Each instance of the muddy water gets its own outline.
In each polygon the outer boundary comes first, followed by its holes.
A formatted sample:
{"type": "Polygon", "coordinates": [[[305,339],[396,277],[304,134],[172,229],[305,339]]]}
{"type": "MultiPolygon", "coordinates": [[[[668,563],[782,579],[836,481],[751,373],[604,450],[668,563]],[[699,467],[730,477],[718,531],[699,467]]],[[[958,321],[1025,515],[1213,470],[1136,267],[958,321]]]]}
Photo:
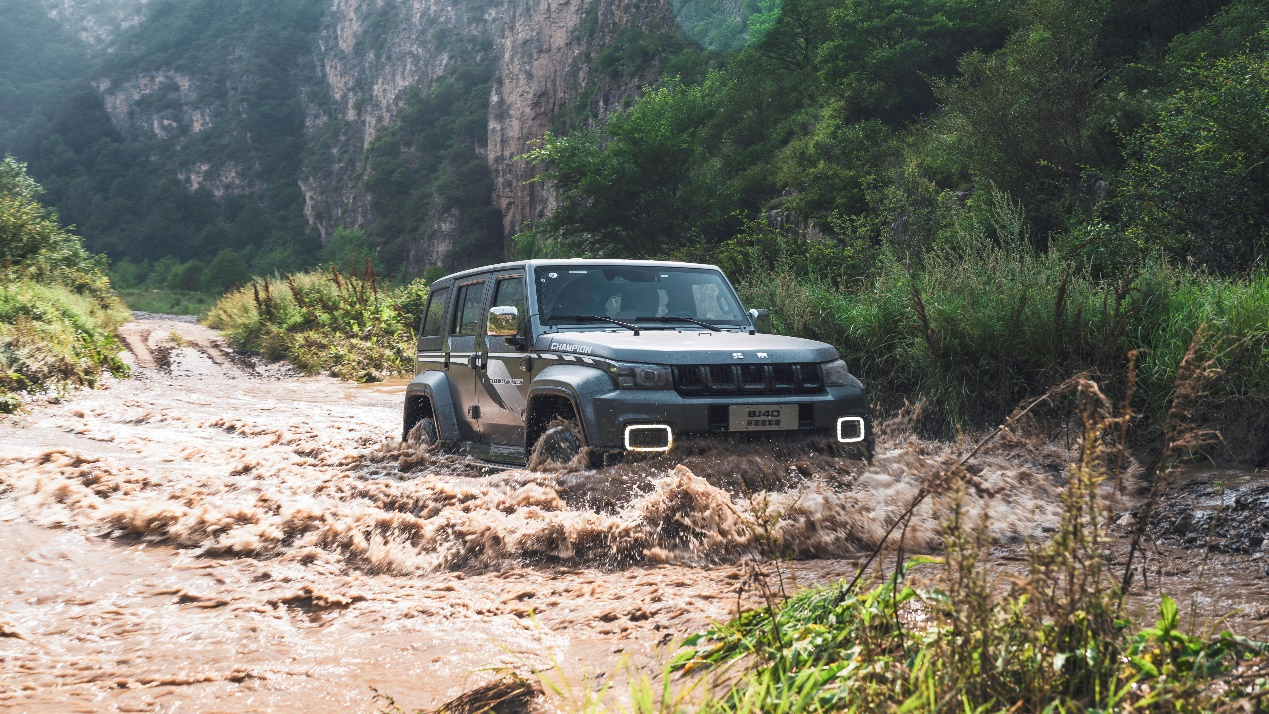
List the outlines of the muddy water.
{"type": "MultiPolygon", "coordinates": [[[[767,448],[689,444],[674,455],[593,472],[498,471],[457,456],[422,451],[396,442],[403,384],[356,386],[321,377],[304,377],[238,357],[205,327],[161,318],[140,320],[123,328],[135,377],[39,407],[0,425],[0,707],[26,711],[374,711],[371,686],[392,695],[404,707],[433,707],[505,668],[554,672],[576,689],[619,664],[657,668],[669,643],[756,600],[744,586],[751,559],[774,552],[799,559],[787,575],[807,584],[853,572],[856,555],[876,544],[934,463],[951,457],[954,446],[893,441],[869,468],[813,442],[767,448]]],[[[980,460],[992,525],[1006,548],[1053,528],[1064,452],[1005,447],[980,460]]],[[[1200,591],[1206,611],[1231,612],[1254,622],[1257,591],[1247,597],[1249,556],[1223,556],[1203,577],[1232,579],[1221,595],[1200,591]]],[[[933,545],[938,526],[927,508],[907,528],[909,549],[933,545]]],[[[1156,557],[1150,588],[1193,577],[1156,557]]]]}

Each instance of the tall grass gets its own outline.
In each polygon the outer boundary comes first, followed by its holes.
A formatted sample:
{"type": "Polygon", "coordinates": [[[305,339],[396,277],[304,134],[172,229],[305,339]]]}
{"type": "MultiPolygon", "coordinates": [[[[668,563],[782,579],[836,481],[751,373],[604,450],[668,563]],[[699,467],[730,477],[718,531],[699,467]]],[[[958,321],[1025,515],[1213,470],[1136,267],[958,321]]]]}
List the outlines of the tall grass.
{"type": "Polygon", "coordinates": [[[119,290],[119,296],[127,305],[129,310],[163,314],[190,315],[203,315],[216,303],[216,297],[206,293],[178,290],[162,289],[141,289],[119,290]]]}
{"type": "Polygon", "coordinates": [[[105,258],[87,253],[79,237],[62,226],[56,213],[39,202],[43,189],[27,175],[25,165],[7,156],[0,159],[0,412],[13,412],[21,406],[24,394],[74,385],[92,386],[104,369],[123,376],[129,369],[117,358],[121,348],[113,336],[114,330],[129,318],[125,307],[113,293],[105,271],[105,258]]]}
{"type": "Polygon", "coordinates": [[[782,270],[752,273],[737,285],[747,304],[771,308],[778,330],[821,339],[835,345],[882,403],[894,406],[906,400],[923,402],[930,421],[925,426],[938,430],[995,423],[1027,396],[1036,394],[1076,373],[1091,371],[1113,391],[1123,390],[1127,352],[1138,352],[1140,408],[1155,422],[1161,418],[1187,345],[1204,324],[1228,374],[1223,394],[1269,398],[1269,274],[1240,278],[1220,278],[1177,268],[1156,257],[1114,280],[1095,280],[1087,267],[1069,262],[1055,252],[1039,253],[1026,244],[1004,246],[983,238],[940,247],[914,266],[887,256],[873,279],[844,290],[823,280],[782,270]]]}
{"type": "Polygon", "coordinates": [[[412,374],[415,328],[428,292],[420,281],[398,288],[382,288],[369,265],[362,275],[344,275],[336,268],[257,280],[223,296],[206,315],[206,324],[223,331],[234,346],[271,359],[289,359],[299,370],[309,373],[326,372],[342,378],[365,382],[379,380],[387,376],[412,374]]]}

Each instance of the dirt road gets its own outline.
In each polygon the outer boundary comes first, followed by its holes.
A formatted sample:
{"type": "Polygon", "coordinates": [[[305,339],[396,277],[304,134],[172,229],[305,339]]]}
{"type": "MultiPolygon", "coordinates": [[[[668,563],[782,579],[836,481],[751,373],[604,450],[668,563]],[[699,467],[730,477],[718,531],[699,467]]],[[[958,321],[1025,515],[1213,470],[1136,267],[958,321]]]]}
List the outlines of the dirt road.
{"type": "MultiPolygon", "coordinates": [[[[146,316],[122,329],[135,367],[133,378],[37,407],[0,424],[0,709],[27,711],[376,711],[373,687],[407,708],[433,707],[508,668],[565,682],[577,696],[613,671],[659,670],[669,644],[755,599],[744,587],[754,559],[776,542],[782,554],[799,558],[787,573],[794,583],[810,583],[853,572],[856,555],[873,545],[913,493],[924,464],[946,456],[947,446],[910,443],[887,450],[872,466],[823,454],[813,444],[758,451],[690,446],[673,457],[582,473],[495,472],[462,458],[412,450],[395,441],[403,384],[356,386],[323,377],[306,377],[236,356],[206,327],[161,316],[146,316]]],[[[1045,460],[1003,453],[986,457],[983,477],[1001,495],[986,505],[1003,544],[1043,534],[1055,517],[1061,470],[1045,460]]],[[[1263,596],[1240,580],[1219,597],[1206,595],[1209,609],[1248,608],[1263,596]]],[[[927,510],[908,529],[910,550],[933,543],[938,525],[927,510]]],[[[1247,574],[1242,557],[1213,569],[1247,574]]],[[[571,709],[567,694],[551,706],[571,709]]]]}

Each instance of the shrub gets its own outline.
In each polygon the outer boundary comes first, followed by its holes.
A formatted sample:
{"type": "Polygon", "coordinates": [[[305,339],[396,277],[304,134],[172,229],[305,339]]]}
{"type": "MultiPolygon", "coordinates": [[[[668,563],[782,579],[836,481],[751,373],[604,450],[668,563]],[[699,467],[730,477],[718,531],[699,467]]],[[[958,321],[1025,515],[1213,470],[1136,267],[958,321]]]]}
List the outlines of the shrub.
{"type": "Polygon", "coordinates": [[[224,331],[234,346],[271,359],[288,359],[303,372],[314,373],[325,371],[342,378],[365,382],[412,372],[415,329],[426,301],[427,288],[418,282],[396,289],[382,289],[369,265],[361,276],[343,274],[333,266],[329,272],[309,272],[256,280],[223,296],[208,313],[206,324],[224,331]]]}
{"type": "MultiPolygon", "coordinates": [[[[1124,595],[1131,582],[1131,553],[1122,576],[1112,573],[1106,556],[1113,490],[1102,486],[1120,478],[1126,461],[1122,433],[1134,417],[1130,408],[1114,409],[1095,381],[1075,378],[1045,395],[1072,397],[1083,429],[1061,498],[1061,514],[1056,529],[1045,541],[1029,544],[1024,572],[1001,578],[986,565],[992,545],[984,511],[972,510],[964,496],[972,490],[990,498],[990,488],[975,479],[970,463],[978,449],[950,465],[930,466],[907,511],[890,520],[893,534],[922,500],[933,500],[943,519],[943,558],[917,557],[908,564],[936,567],[916,584],[902,567],[870,590],[858,587],[884,541],[851,580],[805,591],[784,602],[774,602],[688,639],[670,668],[716,674],[698,710],[707,712],[934,711],[992,712],[1149,711],[1251,711],[1269,682],[1264,673],[1269,647],[1225,631],[1214,637],[1197,637],[1180,631],[1176,601],[1163,595],[1156,626],[1137,629],[1127,617],[1124,595]]],[[[1178,396],[1200,393],[1211,368],[1196,339],[1186,348],[1186,365],[1175,385],[1178,396]]],[[[1149,474],[1157,485],[1166,479],[1180,453],[1202,435],[1172,419],[1159,470],[1149,474]]],[[[988,440],[1023,419],[1027,410],[1018,410],[988,440]]],[[[1171,407],[1185,409],[1182,396],[1171,407]]]]}

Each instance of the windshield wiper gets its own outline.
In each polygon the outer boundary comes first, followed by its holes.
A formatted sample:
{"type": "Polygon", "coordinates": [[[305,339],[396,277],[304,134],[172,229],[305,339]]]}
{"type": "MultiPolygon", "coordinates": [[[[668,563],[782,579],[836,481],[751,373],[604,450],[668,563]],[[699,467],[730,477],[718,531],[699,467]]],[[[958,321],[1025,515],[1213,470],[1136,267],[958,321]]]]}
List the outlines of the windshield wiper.
{"type": "Polygon", "coordinates": [[[558,322],[607,322],[632,331],[635,336],[640,335],[640,328],[636,325],[603,316],[585,315],[552,315],[548,321],[553,327],[558,322]]]}
{"type": "Polygon", "coordinates": [[[670,322],[691,323],[708,329],[712,331],[721,331],[720,326],[703,321],[687,317],[666,315],[659,317],[648,317],[642,316],[634,318],[635,322],[646,321],[657,321],[670,322]]]}

